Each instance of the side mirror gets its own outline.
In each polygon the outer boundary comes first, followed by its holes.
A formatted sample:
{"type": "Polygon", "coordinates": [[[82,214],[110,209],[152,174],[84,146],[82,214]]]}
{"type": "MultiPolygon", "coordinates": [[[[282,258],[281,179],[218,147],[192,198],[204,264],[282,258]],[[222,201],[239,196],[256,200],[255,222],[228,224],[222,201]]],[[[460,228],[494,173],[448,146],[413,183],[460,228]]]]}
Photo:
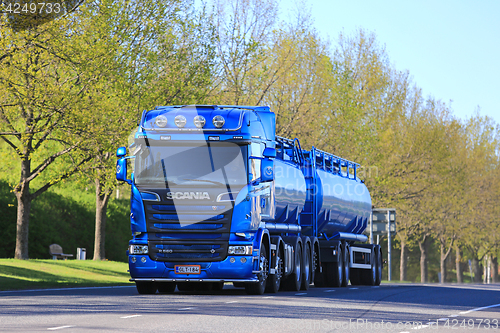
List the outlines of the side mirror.
{"type": "Polygon", "coordinates": [[[127,152],[126,151],[126,147],[119,147],[117,150],[116,156],[120,158],[126,156],[127,152]]]}
{"type": "Polygon", "coordinates": [[[272,159],[267,158],[261,160],[261,182],[266,182],[273,181],[274,179],[274,163],[272,159]]]}
{"type": "Polygon", "coordinates": [[[127,162],[126,158],[122,157],[121,158],[117,160],[116,171],[116,179],[119,181],[125,181],[130,184],[130,180],[127,179],[127,162]]]}
{"type": "Polygon", "coordinates": [[[275,158],[276,156],[276,149],[274,148],[265,148],[263,152],[263,156],[267,158],[275,158]]]}

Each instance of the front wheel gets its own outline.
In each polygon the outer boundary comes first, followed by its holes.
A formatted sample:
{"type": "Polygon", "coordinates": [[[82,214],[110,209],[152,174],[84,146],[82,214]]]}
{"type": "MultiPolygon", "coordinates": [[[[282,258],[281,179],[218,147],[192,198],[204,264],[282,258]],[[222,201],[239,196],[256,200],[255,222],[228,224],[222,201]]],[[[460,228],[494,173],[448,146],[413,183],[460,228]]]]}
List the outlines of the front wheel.
{"type": "Polygon", "coordinates": [[[285,281],[284,286],[284,290],[291,291],[300,291],[302,283],[302,276],[303,278],[302,272],[303,266],[302,259],[303,261],[302,248],[301,244],[297,238],[294,248],[294,266],[293,271],[290,275],[285,281]]]}
{"type": "Polygon", "coordinates": [[[263,243],[261,244],[259,268],[260,272],[258,275],[259,279],[257,283],[245,283],[245,290],[247,294],[256,295],[262,295],[265,291],[269,270],[269,262],[267,250],[263,243]]]}
{"type": "Polygon", "coordinates": [[[136,281],[136,287],[139,294],[155,294],[157,290],[157,286],[154,282],[144,281],[136,281]]]}
{"type": "Polygon", "coordinates": [[[284,259],[283,251],[280,249],[277,251],[274,268],[275,270],[275,274],[270,275],[268,278],[267,287],[266,286],[266,291],[272,293],[276,293],[279,291],[281,284],[282,278],[284,274],[284,266],[283,257],[284,259]]]}

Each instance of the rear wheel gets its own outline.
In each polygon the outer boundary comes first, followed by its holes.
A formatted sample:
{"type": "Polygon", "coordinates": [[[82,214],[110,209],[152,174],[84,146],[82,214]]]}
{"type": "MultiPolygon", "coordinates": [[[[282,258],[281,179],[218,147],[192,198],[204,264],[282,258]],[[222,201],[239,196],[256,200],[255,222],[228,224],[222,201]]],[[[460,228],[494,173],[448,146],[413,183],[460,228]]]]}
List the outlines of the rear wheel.
{"type": "Polygon", "coordinates": [[[294,266],[293,271],[290,275],[286,280],[284,284],[284,289],[291,291],[299,291],[301,287],[302,283],[302,271],[303,267],[302,258],[303,260],[301,243],[297,239],[294,246],[294,266]]]}
{"type": "Polygon", "coordinates": [[[376,252],[374,248],[372,248],[370,255],[370,269],[366,270],[363,270],[362,275],[362,281],[364,285],[374,286],[376,284],[377,268],[376,252]]]}
{"type": "Polygon", "coordinates": [[[157,286],[154,282],[146,281],[136,281],[136,287],[139,294],[155,294],[157,290],[157,286]]]}
{"type": "Polygon", "coordinates": [[[260,272],[258,275],[258,279],[259,279],[257,283],[245,283],[245,289],[247,294],[256,295],[262,295],[265,291],[269,270],[269,262],[267,249],[264,244],[261,244],[260,257],[259,268],[260,272]]]}
{"type": "Polygon", "coordinates": [[[332,287],[341,287],[343,279],[344,274],[343,258],[344,258],[342,246],[339,243],[337,254],[337,262],[329,263],[326,264],[326,280],[327,286],[332,287]]]}
{"type": "Polygon", "coordinates": [[[302,281],[301,290],[308,290],[310,286],[312,275],[312,265],[311,254],[310,243],[306,242],[304,242],[305,246],[305,250],[303,253],[303,260],[302,281]]]}
{"type": "Polygon", "coordinates": [[[176,283],[172,282],[163,282],[157,284],[157,288],[159,293],[172,293],[174,292],[176,287],[176,283]]]}

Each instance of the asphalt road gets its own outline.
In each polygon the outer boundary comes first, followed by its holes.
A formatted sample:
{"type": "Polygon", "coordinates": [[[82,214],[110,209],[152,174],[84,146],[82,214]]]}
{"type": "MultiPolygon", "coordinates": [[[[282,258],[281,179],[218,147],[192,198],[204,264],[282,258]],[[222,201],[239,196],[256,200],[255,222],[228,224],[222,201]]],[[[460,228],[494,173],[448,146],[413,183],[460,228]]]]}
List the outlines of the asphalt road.
{"type": "Polygon", "coordinates": [[[383,284],[379,287],[313,288],[306,292],[283,292],[258,296],[247,296],[243,289],[237,289],[228,283],[222,292],[177,292],[173,294],[139,295],[134,287],[87,288],[0,292],[0,332],[45,332],[49,331],[70,332],[382,332],[500,332],[500,284],[480,285],[383,284]]]}

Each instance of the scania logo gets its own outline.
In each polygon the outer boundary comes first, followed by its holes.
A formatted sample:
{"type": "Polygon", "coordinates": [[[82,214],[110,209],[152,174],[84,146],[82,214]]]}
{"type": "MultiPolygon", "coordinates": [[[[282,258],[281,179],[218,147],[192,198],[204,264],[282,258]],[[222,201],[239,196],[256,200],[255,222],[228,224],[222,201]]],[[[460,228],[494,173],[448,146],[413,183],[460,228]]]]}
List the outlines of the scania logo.
{"type": "Polygon", "coordinates": [[[167,200],[178,199],[210,199],[208,192],[168,192],[166,196],[167,200]]]}

